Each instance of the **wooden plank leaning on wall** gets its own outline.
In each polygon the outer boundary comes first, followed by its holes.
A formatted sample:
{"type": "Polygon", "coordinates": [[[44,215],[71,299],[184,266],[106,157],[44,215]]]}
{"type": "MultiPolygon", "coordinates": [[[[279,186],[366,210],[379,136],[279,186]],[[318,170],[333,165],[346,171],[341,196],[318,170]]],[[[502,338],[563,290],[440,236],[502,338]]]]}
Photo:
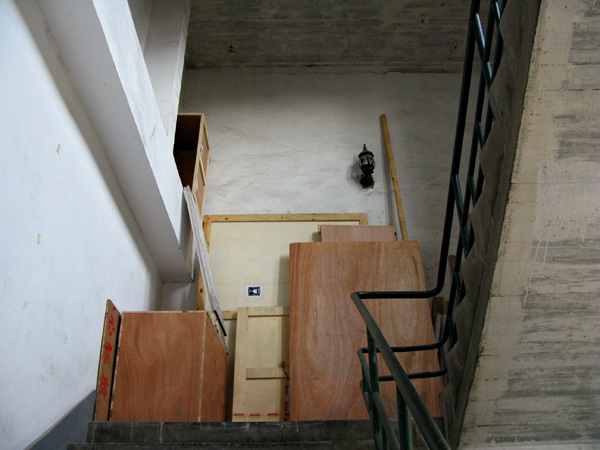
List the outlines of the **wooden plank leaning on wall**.
{"type": "MultiPolygon", "coordinates": [[[[291,244],[290,250],[291,284],[290,313],[290,420],[344,420],[367,419],[368,415],[359,386],[362,371],[355,352],[366,345],[366,326],[350,298],[351,292],[389,290],[425,290],[425,283],[418,242],[397,241],[393,242],[332,242],[291,244]]],[[[428,301],[420,299],[377,299],[365,303],[392,347],[434,343],[434,338],[428,301]]],[[[408,373],[440,370],[436,351],[400,353],[398,357],[408,373]]],[[[443,387],[439,378],[414,380],[415,386],[432,415],[439,418],[440,412],[438,395],[443,387]]],[[[390,418],[396,416],[394,383],[381,383],[382,397],[390,418]]],[[[387,375],[384,363],[380,360],[380,375],[387,375]]]]}
{"type": "Polygon", "coordinates": [[[282,421],[289,420],[288,396],[289,382],[289,307],[257,307],[253,308],[239,308],[237,316],[237,329],[232,416],[233,422],[248,421],[282,421]]]}
{"type": "Polygon", "coordinates": [[[391,144],[391,139],[389,133],[387,119],[385,114],[380,116],[385,140],[390,171],[392,181],[399,225],[401,230],[402,240],[407,241],[408,237],[402,200],[398,182],[398,178],[396,168],[394,156],[391,144]]]}
{"type": "Polygon", "coordinates": [[[207,312],[186,311],[182,312],[123,312],[115,375],[114,391],[110,419],[114,421],[183,422],[213,421],[220,422],[225,420],[225,386],[226,352],[219,339],[207,312]]]}
{"type": "Polygon", "coordinates": [[[120,328],[121,314],[109,298],[106,303],[104,322],[101,344],[96,393],[96,397],[93,421],[108,421],[114,377],[114,372],[118,338],[120,328]]]}

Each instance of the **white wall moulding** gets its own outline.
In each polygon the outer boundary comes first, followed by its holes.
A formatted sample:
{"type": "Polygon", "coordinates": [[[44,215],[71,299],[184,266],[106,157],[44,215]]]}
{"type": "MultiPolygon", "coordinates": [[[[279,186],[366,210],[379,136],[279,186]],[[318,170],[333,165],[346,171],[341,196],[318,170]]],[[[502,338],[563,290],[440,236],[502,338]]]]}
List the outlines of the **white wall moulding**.
{"type": "MultiPolygon", "coordinates": [[[[178,174],[172,155],[172,139],[165,128],[154,90],[128,3],[124,0],[115,2],[87,0],[75,2],[63,0],[37,0],[46,21],[49,34],[72,81],[74,90],[80,99],[96,131],[123,192],[141,230],[164,281],[182,281],[190,279],[186,255],[190,252],[189,222],[186,216],[178,174]]],[[[147,52],[153,53],[151,42],[156,40],[153,29],[159,26],[154,19],[148,32],[147,52]]],[[[178,54],[182,43],[172,44],[171,51],[178,54]]],[[[185,5],[181,21],[185,19],[185,5]]]]}

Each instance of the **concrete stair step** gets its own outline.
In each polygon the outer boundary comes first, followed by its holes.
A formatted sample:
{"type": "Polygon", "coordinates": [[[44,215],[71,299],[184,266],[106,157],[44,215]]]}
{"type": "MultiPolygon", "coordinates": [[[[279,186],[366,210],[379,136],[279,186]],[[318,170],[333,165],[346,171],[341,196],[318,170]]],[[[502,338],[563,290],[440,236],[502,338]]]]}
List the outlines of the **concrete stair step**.
{"type": "Polygon", "coordinates": [[[312,441],[310,442],[284,442],[242,443],[205,443],[183,444],[140,444],[118,443],[98,443],[76,444],[69,444],[66,450],[140,450],[144,449],[155,450],[190,450],[194,449],[211,450],[225,450],[238,448],[243,449],[273,449],[280,448],[284,449],[345,450],[371,450],[375,449],[373,441],[312,441]]]}
{"type": "Polygon", "coordinates": [[[349,420],[343,421],[268,422],[235,423],[231,422],[215,423],[185,423],[171,422],[167,423],[121,422],[91,422],[88,428],[87,443],[161,444],[219,444],[287,443],[354,441],[372,441],[372,430],[370,422],[366,420],[349,420]]]}
{"type": "MultiPolygon", "coordinates": [[[[168,450],[248,448],[321,449],[343,450],[348,449],[365,450],[374,448],[371,423],[367,420],[344,420],[340,421],[268,422],[235,423],[231,422],[216,423],[152,422],[90,422],[85,444],[69,444],[67,450],[138,450],[145,449],[168,450]]],[[[414,449],[427,448],[420,434],[412,423],[414,449]]],[[[441,420],[437,419],[439,427],[443,430],[441,420]]]]}

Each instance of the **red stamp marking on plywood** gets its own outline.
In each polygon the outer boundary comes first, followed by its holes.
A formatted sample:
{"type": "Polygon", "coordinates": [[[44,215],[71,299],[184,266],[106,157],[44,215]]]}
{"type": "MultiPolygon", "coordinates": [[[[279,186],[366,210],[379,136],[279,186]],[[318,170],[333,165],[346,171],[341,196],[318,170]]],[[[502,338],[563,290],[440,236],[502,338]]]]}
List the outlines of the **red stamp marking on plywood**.
{"type": "Polygon", "coordinates": [[[254,413],[249,415],[251,416],[249,417],[261,417],[261,414],[259,413],[254,413]]]}
{"type": "Polygon", "coordinates": [[[110,362],[110,358],[112,353],[113,348],[112,346],[109,342],[105,342],[104,347],[104,364],[108,364],[110,362]]]}
{"type": "Polygon", "coordinates": [[[108,325],[109,336],[113,336],[111,335],[116,331],[115,322],[114,316],[111,315],[109,320],[108,325]]]}
{"type": "Polygon", "coordinates": [[[107,377],[103,374],[102,375],[100,387],[100,393],[103,397],[105,400],[108,393],[108,385],[109,381],[107,377]]]}
{"type": "Polygon", "coordinates": [[[268,417],[277,417],[280,415],[277,413],[268,413],[268,417]]]}

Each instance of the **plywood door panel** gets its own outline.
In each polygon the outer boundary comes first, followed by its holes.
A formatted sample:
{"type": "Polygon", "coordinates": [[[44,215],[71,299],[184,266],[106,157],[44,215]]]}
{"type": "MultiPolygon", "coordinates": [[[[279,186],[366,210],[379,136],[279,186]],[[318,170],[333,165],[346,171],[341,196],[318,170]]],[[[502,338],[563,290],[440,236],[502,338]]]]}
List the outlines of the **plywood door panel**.
{"type": "MultiPolygon", "coordinates": [[[[215,401],[208,390],[219,386],[218,380],[225,377],[225,373],[218,374],[218,367],[224,367],[225,351],[219,342],[221,353],[220,359],[214,356],[217,347],[212,338],[207,342],[206,333],[214,333],[206,312],[148,312],[144,313],[123,313],[117,360],[111,420],[116,421],[202,421],[202,415],[215,401]],[[215,370],[203,370],[208,365],[213,365],[215,370]],[[203,403],[203,397],[210,399],[203,403]]],[[[223,388],[221,394],[215,392],[214,396],[225,395],[223,388]]]]}
{"type": "MultiPolygon", "coordinates": [[[[290,249],[291,282],[290,317],[290,406],[291,420],[317,420],[364,419],[368,417],[359,386],[361,372],[356,350],[366,346],[366,327],[350,297],[352,292],[382,290],[424,290],[425,285],[419,248],[417,242],[328,242],[291,244],[290,249]]],[[[433,343],[434,339],[427,300],[398,300],[382,299],[366,301],[367,306],[392,346],[433,343]]],[[[435,351],[399,355],[400,360],[408,372],[432,371],[439,368],[435,351]]],[[[441,389],[441,380],[437,379],[416,380],[415,385],[433,416],[439,416],[438,396],[441,389]]],[[[388,412],[395,417],[395,389],[392,383],[382,383],[383,398],[388,412]]]]}
{"type": "Polygon", "coordinates": [[[366,242],[391,241],[396,241],[396,231],[394,226],[357,226],[335,225],[324,225],[320,227],[322,242],[345,242],[349,241],[366,242]]]}
{"type": "Polygon", "coordinates": [[[287,419],[287,395],[289,383],[289,307],[260,307],[258,308],[242,308],[238,309],[233,404],[233,421],[283,421],[287,419]]]}

